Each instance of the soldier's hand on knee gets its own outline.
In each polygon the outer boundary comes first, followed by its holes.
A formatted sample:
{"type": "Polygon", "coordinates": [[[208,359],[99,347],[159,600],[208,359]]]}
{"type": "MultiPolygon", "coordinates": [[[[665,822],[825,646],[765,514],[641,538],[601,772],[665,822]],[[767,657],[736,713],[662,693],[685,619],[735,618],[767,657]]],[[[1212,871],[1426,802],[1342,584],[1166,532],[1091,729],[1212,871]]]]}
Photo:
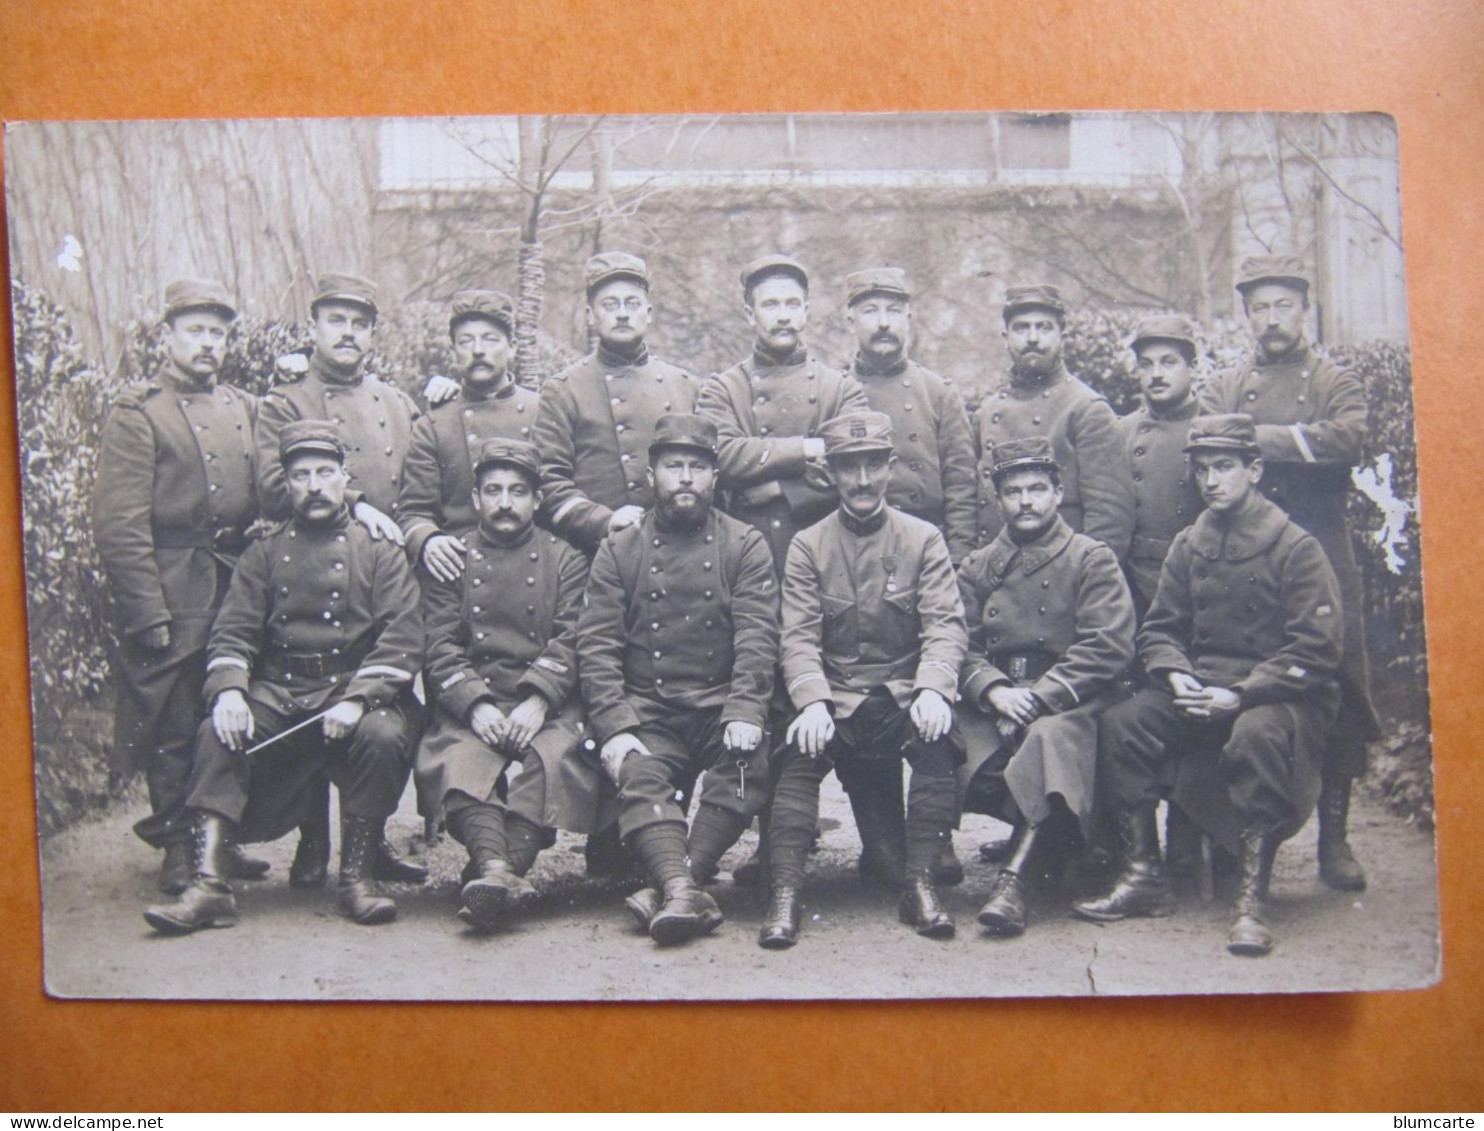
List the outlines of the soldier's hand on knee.
{"type": "Polygon", "coordinates": [[[470,727],[476,736],[488,746],[498,749],[502,741],[507,717],[491,702],[484,700],[475,704],[470,713],[469,719],[470,727]]]}
{"type": "Polygon", "coordinates": [[[617,509],[610,517],[607,529],[611,534],[627,527],[636,525],[642,521],[645,513],[643,508],[629,503],[617,509]]]}
{"type": "Polygon", "coordinates": [[[452,582],[460,577],[464,568],[463,554],[466,549],[464,542],[456,537],[445,535],[438,535],[426,540],[422,550],[422,563],[437,581],[452,582]]]}
{"type": "Polygon", "coordinates": [[[430,406],[441,404],[456,397],[460,391],[460,385],[456,380],[440,374],[435,374],[429,378],[423,389],[423,396],[430,406]]]}
{"type": "Polygon", "coordinates": [[[929,743],[938,741],[948,733],[953,721],[952,708],[939,692],[925,688],[918,693],[911,706],[910,713],[913,722],[922,740],[929,743]]]}
{"type": "Polygon", "coordinates": [[[165,651],[170,647],[171,639],[170,628],[168,624],[161,624],[148,629],[141,633],[138,639],[140,644],[144,649],[152,651],[165,651]]]}
{"type": "Polygon", "coordinates": [[[364,704],[358,699],[347,699],[337,704],[324,715],[322,721],[325,736],[328,740],[335,741],[349,737],[354,731],[365,712],[364,704]]]}
{"type": "Polygon", "coordinates": [[[646,745],[633,732],[622,732],[611,737],[604,743],[600,753],[600,759],[606,773],[615,785],[619,784],[619,775],[624,762],[631,753],[646,757],[652,756],[646,745]]]}
{"type": "Polygon", "coordinates": [[[1194,676],[1184,672],[1176,671],[1169,671],[1166,676],[1173,696],[1177,699],[1193,696],[1197,696],[1204,692],[1204,685],[1194,676]]]}
{"type": "Polygon", "coordinates": [[[1019,688],[1008,685],[999,685],[990,689],[986,695],[992,707],[1002,716],[1009,719],[1020,727],[1029,726],[1040,715],[1040,703],[1028,688],[1019,688]]]}
{"type": "Polygon", "coordinates": [[[1198,693],[1175,696],[1174,705],[1190,716],[1203,719],[1220,719],[1235,713],[1241,709],[1241,696],[1237,691],[1208,685],[1198,693]]]}
{"type": "Polygon", "coordinates": [[[375,507],[363,500],[357,502],[352,512],[352,517],[367,530],[374,540],[387,539],[400,546],[405,544],[404,536],[400,528],[391,518],[375,507]]]}
{"type": "Polygon", "coordinates": [[[241,691],[229,688],[218,696],[212,710],[212,723],[214,732],[220,741],[232,751],[237,752],[244,750],[248,741],[253,737],[254,725],[252,714],[241,691]]]}
{"type": "Polygon", "coordinates": [[[804,754],[812,758],[822,756],[835,734],[835,725],[826,703],[821,700],[810,704],[803,709],[790,725],[786,733],[785,741],[796,746],[804,754]]]}
{"type": "Polygon", "coordinates": [[[532,694],[513,709],[507,717],[504,732],[504,751],[513,756],[519,756],[532,741],[545,723],[548,709],[547,701],[538,694],[532,694]]]}
{"type": "Polygon", "coordinates": [[[763,734],[762,728],[758,725],[738,720],[732,720],[726,724],[724,732],[724,745],[729,752],[750,752],[756,749],[761,742],[763,734]]]}

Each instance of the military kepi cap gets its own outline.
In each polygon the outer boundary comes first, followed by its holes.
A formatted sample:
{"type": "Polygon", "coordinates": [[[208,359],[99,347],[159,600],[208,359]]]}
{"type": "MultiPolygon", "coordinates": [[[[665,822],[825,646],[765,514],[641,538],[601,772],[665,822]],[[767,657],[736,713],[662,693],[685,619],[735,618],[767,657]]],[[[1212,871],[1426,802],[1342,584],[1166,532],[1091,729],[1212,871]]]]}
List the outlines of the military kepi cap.
{"type": "Polygon", "coordinates": [[[286,423],[280,431],[279,442],[280,461],[286,465],[292,457],[304,454],[314,454],[328,456],[343,463],[345,454],[343,442],[334,424],[325,420],[299,420],[286,423]]]}
{"type": "Polygon", "coordinates": [[[535,446],[525,441],[506,438],[491,438],[483,442],[473,469],[476,483],[485,470],[498,466],[510,467],[522,472],[534,487],[539,486],[540,474],[538,452],[535,446]]]}
{"type": "Polygon", "coordinates": [[[589,297],[598,288],[615,279],[629,279],[649,290],[650,280],[646,262],[638,256],[620,251],[610,251],[591,256],[585,265],[585,288],[589,297]]]}
{"type": "Polygon", "coordinates": [[[681,448],[703,452],[715,460],[717,456],[718,434],[716,424],[708,418],[695,414],[670,413],[659,416],[648,448],[652,459],[655,451],[666,448],[681,448]]]}
{"type": "Polygon", "coordinates": [[[1276,283],[1298,288],[1307,293],[1311,289],[1312,281],[1300,258],[1292,255],[1265,255],[1248,257],[1240,264],[1235,287],[1244,297],[1250,289],[1265,283],[1276,283]]]}
{"type": "Polygon", "coordinates": [[[187,311],[202,310],[213,312],[229,320],[235,319],[237,313],[226,287],[216,280],[200,279],[179,279],[171,282],[165,287],[163,320],[168,320],[174,316],[187,311]]]}
{"type": "Polygon", "coordinates": [[[740,272],[741,285],[745,293],[764,279],[777,275],[781,275],[795,278],[807,292],[809,285],[808,272],[802,264],[790,256],[780,253],[769,253],[750,261],[740,272]]]}
{"type": "Polygon", "coordinates": [[[1030,470],[1045,470],[1061,474],[1050,439],[1044,436],[1029,436],[1007,440],[993,445],[991,455],[991,478],[997,482],[1002,476],[1011,472],[1030,470]]]}
{"type": "Polygon", "coordinates": [[[476,319],[488,320],[502,327],[508,336],[513,333],[514,321],[514,302],[510,296],[502,292],[491,290],[464,290],[453,295],[450,322],[450,334],[464,321],[476,319]]]}
{"type": "Polygon", "coordinates": [[[1022,284],[1007,287],[1002,312],[1003,319],[1009,320],[1013,314],[1025,309],[1038,308],[1049,309],[1061,317],[1065,316],[1066,308],[1058,287],[1051,284],[1022,284]]]}
{"type": "Polygon", "coordinates": [[[1256,455],[1260,454],[1255,423],[1250,415],[1242,413],[1205,415],[1196,417],[1192,422],[1187,444],[1183,450],[1187,453],[1199,450],[1231,451],[1256,455]]]}
{"type": "Polygon", "coordinates": [[[1129,347],[1136,352],[1142,344],[1155,341],[1186,343],[1195,354],[1199,349],[1194,324],[1181,314],[1150,316],[1137,323],[1129,347]]]}
{"type": "Polygon", "coordinates": [[[911,298],[904,270],[894,267],[876,267],[856,271],[846,276],[847,306],[852,306],[868,296],[875,295],[905,299],[911,298]]]}
{"type": "Polygon", "coordinates": [[[827,458],[848,454],[882,451],[890,452],[893,447],[892,420],[887,414],[873,411],[856,411],[833,417],[821,426],[819,434],[824,441],[827,458]]]}
{"type": "Polygon", "coordinates": [[[323,302],[344,302],[367,308],[374,318],[379,313],[376,303],[376,285],[369,280],[353,274],[332,272],[319,276],[316,282],[316,293],[310,304],[311,311],[323,302]]]}

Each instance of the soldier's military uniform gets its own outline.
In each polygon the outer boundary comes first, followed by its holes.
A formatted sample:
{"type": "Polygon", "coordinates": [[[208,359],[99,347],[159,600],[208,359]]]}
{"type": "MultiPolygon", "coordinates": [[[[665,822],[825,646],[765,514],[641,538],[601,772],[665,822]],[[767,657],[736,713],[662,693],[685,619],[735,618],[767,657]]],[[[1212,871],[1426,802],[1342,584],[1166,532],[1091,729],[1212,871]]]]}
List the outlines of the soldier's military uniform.
{"type": "MultiPolygon", "coordinates": [[[[426,587],[425,617],[428,646],[426,680],[437,707],[417,753],[416,778],[421,812],[432,819],[447,816],[450,830],[468,848],[474,873],[497,861],[523,877],[549,839],[545,829],[596,832],[602,814],[609,822],[617,812],[594,753],[583,748],[585,728],[577,696],[576,624],[587,573],[587,558],[563,541],[531,526],[512,542],[495,540],[481,526],[468,536],[466,567],[459,580],[426,587]],[[505,715],[533,693],[547,703],[547,719],[525,750],[514,756],[489,746],[470,729],[470,714],[477,705],[490,702],[505,715]],[[503,800],[497,787],[513,760],[519,764],[503,800]]],[[[540,477],[535,447],[522,442],[492,440],[483,444],[474,479],[487,468],[507,466],[526,474],[534,491],[540,477]]],[[[495,902],[506,903],[510,890],[527,890],[501,874],[495,902]]]]}
{"type": "MultiPolygon", "coordinates": [[[[341,910],[362,923],[382,923],[395,916],[395,903],[370,896],[367,886],[385,820],[394,812],[409,776],[421,715],[411,687],[425,655],[419,592],[400,546],[373,538],[342,509],[332,521],[314,524],[296,516],[245,550],[210,636],[204,699],[209,707],[229,689],[244,693],[252,717],[251,755],[233,751],[217,735],[210,717],[199,726],[187,805],[197,819],[197,877],[176,907],[147,911],[151,924],[167,933],[235,922],[235,910],[217,856],[222,844],[275,839],[300,823],[316,799],[316,784],[325,773],[339,787],[341,819],[341,910]],[[365,711],[349,739],[331,743],[317,720],[291,734],[284,733],[346,700],[359,700],[365,711]],[[217,907],[228,922],[215,922],[217,907]]],[[[286,424],[279,441],[284,462],[303,452],[345,458],[337,432],[322,420],[286,424]]]]}
{"type": "MultiPolygon", "coordinates": [[[[747,754],[725,750],[725,724],[736,721],[764,728],[778,657],[778,586],[766,542],[752,529],[713,508],[699,528],[678,527],[652,509],[640,525],[620,530],[601,543],[591,569],[578,630],[578,663],[590,727],[599,745],[625,731],[637,735],[653,756],[628,756],[619,771],[620,829],[669,900],[671,884],[654,861],[656,838],[683,836],[685,815],[674,799],[704,771],[699,807],[685,847],[691,878],[704,882],[767,800],[767,739],[747,754]]],[[[651,449],[659,454],[668,446],[706,452],[715,460],[716,427],[700,416],[673,414],[660,418],[651,449]]],[[[697,912],[715,920],[720,921],[713,904],[697,912]]]]}
{"type": "MultiPolygon", "coordinates": [[[[1175,535],[1194,521],[1204,507],[1183,449],[1199,405],[1192,395],[1183,406],[1160,412],[1147,402],[1117,421],[1133,483],[1133,531],[1125,568],[1137,612],[1142,616],[1153,600],[1163,562],[1175,535]]],[[[1185,342],[1193,352],[1197,349],[1192,326],[1180,316],[1156,316],[1141,321],[1130,344],[1135,351],[1145,341],[1185,342]]]]}
{"type": "MultiPolygon", "coordinates": [[[[332,371],[318,355],[311,355],[306,373],[298,380],[276,384],[264,397],[259,408],[256,435],[259,504],[265,516],[278,521],[287,517],[290,509],[282,465],[278,460],[279,434],[288,422],[301,420],[329,420],[343,437],[352,493],[387,515],[393,514],[401,487],[403,467],[414,423],[420,413],[415,403],[401,390],[361,371],[348,378],[332,371]]],[[[313,306],[326,301],[343,301],[362,306],[376,316],[375,289],[368,281],[349,275],[321,276],[313,306]]]]}
{"type": "MultiPolygon", "coordinates": [[[[794,538],[784,574],[782,669],[788,695],[796,712],[821,702],[830,706],[837,729],[824,758],[811,758],[796,747],[786,747],[771,810],[770,875],[775,905],[783,889],[790,905],[796,901],[818,815],[819,787],[833,765],[848,766],[852,759],[906,761],[913,769],[907,798],[905,855],[908,890],[903,899],[903,918],[934,938],[952,936],[953,921],[938,907],[929,872],[954,819],[954,771],[964,758],[963,742],[955,728],[934,742],[922,741],[909,713],[916,695],[930,689],[952,704],[966,647],[964,616],[945,539],[933,525],[886,506],[865,520],[841,507],[794,538]]],[[[891,449],[891,423],[884,414],[866,411],[837,416],[822,427],[829,457],[891,449]]],[[[790,945],[798,923],[790,908],[771,908],[761,941],[766,946],[790,945]],[[786,940],[772,928],[795,918],[786,940]]]]}
{"type": "MultiPolygon", "coordinates": [[[[1008,912],[991,914],[987,926],[1012,934],[1025,929],[1024,894],[1019,889],[1032,840],[1060,802],[1086,836],[1096,800],[1097,719],[1122,693],[1119,679],[1133,658],[1135,621],[1132,599],[1113,552],[1105,544],[1073,531],[1058,514],[1039,536],[1020,545],[1004,527],[990,544],[971,555],[960,569],[959,584],[969,626],[969,654],[962,673],[963,708],[960,717],[969,747],[969,759],[961,773],[965,810],[988,813],[1017,827],[1011,858],[1000,873],[990,902],[1009,900],[1008,912]],[[999,715],[985,696],[998,685],[1030,688],[1043,712],[1025,728],[999,715]]],[[[1055,471],[1051,444],[1044,436],[1000,443],[993,453],[995,475],[1003,476],[1019,470],[1055,471]]]]}
{"type": "MultiPolygon", "coordinates": [[[[253,441],[254,398],[230,386],[191,380],[169,365],[148,382],[125,389],[104,423],[93,509],[95,540],[110,582],[119,621],[114,755],[121,765],[145,771],[152,811],[134,830],[156,848],[189,843],[190,829],[182,814],[205,670],[206,639],[255,515],[253,441]],[[144,647],[141,636],[158,625],[169,627],[170,645],[161,651],[144,647]]],[[[196,309],[211,309],[230,319],[236,314],[221,283],[182,279],[165,289],[165,318],[196,309]]],[[[183,869],[180,882],[165,884],[177,892],[186,879],[183,869]]]]}
{"type": "MultiPolygon", "coordinates": [[[[720,439],[720,468],[724,484],[731,494],[727,512],[759,530],[767,540],[780,575],[789,543],[797,532],[830,513],[838,500],[820,465],[811,463],[804,456],[804,439],[819,436],[822,424],[844,412],[865,410],[870,406],[855,377],[814,357],[800,344],[790,356],[781,359],[756,346],[751,357],[705,381],[696,403],[696,412],[715,421],[720,439]]],[[[744,267],[741,277],[744,294],[755,279],[785,268],[807,285],[805,268],[785,256],[765,256],[744,267]]]]}
{"type": "MultiPolygon", "coordinates": [[[[1033,380],[1019,379],[1015,373],[990,389],[971,419],[979,457],[979,541],[985,546],[1003,525],[990,474],[994,445],[1031,435],[1049,437],[1061,473],[1064,496],[1059,512],[1073,530],[1105,543],[1121,561],[1127,556],[1133,527],[1133,493],[1128,464],[1112,410],[1105,399],[1059,364],[1051,375],[1033,380]]],[[[1065,308],[1056,287],[1044,285],[1008,288],[1004,308],[1006,319],[1019,309],[1042,308],[1064,318],[1065,308]]]]}
{"type": "MultiPolygon", "coordinates": [[[[613,512],[629,504],[648,509],[654,500],[644,474],[655,423],[665,413],[689,413],[694,405],[698,381],[686,371],[651,356],[642,342],[627,356],[606,344],[543,384],[532,439],[542,456],[543,523],[574,545],[592,555],[605,535],[613,512]]],[[[613,279],[631,278],[648,288],[648,269],[639,257],[614,252],[592,257],[587,266],[587,294],[613,279]]]]}
{"type": "MultiPolygon", "coordinates": [[[[953,562],[958,565],[977,544],[977,472],[973,438],[963,401],[947,380],[907,357],[905,349],[893,359],[883,359],[858,351],[849,372],[860,384],[871,409],[892,418],[896,460],[886,501],[898,510],[933,523],[944,533],[953,562]]],[[[911,299],[903,271],[897,268],[872,268],[847,275],[847,306],[853,306],[871,294],[911,299]]]]}
{"type": "MultiPolygon", "coordinates": [[[[418,565],[426,541],[440,533],[462,538],[473,531],[477,519],[471,496],[474,485],[472,468],[485,441],[502,438],[530,441],[536,414],[539,394],[516,383],[511,374],[488,383],[463,379],[457,396],[433,406],[413,424],[403,466],[395,517],[406,538],[409,560],[418,565]]],[[[508,337],[513,331],[513,304],[508,296],[493,291],[467,291],[454,295],[451,330],[470,318],[485,318],[504,328],[508,337]]]]}
{"type": "MultiPolygon", "coordinates": [[[[1364,874],[1345,841],[1351,780],[1365,773],[1368,743],[1380,737],[1380,726],[1370,694],[1364,619],[1364,583],[1354,555],[1346,511],[1352,469],[1362,457],[1368,414],[1365,390],[1359,378],[1303,342],[1290,355],[1270,363],[1255,355],[1206,385],[1200,397],[1201,411],[1211,413],[1246,413],[1255,421],[1264,464],[1262,491],[1320,543],[1338,579],[1345,638],[1341,680],[1342,702],[1336,730],[1327,747],[1324,763],[1325,791],[1320,808],[1321,874],[1334,886],[1350,891],[1365,888],[1364,874]]],[[[1265,282],[1281,282],[1307,294],[1310,288],[1306,272],[1296,258],[1261,255],[1241,264],[1237,289],[1243,293],[1265,282]]]]}
{"type": "MultiPolygon", "coordinates": [[[[1128,870],[1107,899],[1074,906],[1085,917],[1103,919],[1165,911],[1164,880],[1158,873],[1158,845],[1153,833],[1154,811],[1167,762],[1179,759],[1174,800],[1224,846],[1242,851],[1244,873],[1232,946],[1237,953],[1267,953],[1242,918],[1253,918],[1264,937],[1261,913],[1277,845],[1304,825],[1318,800],[1323,746],[1338,706],[1343,633],[1337,581],[1318,542],[1255,489],[1246,508],[1221,514],[1206,510],[1191,527],[1177,535],[1164,567],[1156,598],[1138,637],[1138,654],[1152,684],[1101,717],[1100,762],[1110,800],[1119,807],[1130,862],[1143,866],[1128,870]],[[1239,692],[1240,708],[1225,720],[1192,719],[1174,706],[1169,673],[1186,673],[1204,684],[1239,692]]],[[[1238,414],[1196,417],[1187,450],[1259,453],[1251,417],[1238,414]]]]}

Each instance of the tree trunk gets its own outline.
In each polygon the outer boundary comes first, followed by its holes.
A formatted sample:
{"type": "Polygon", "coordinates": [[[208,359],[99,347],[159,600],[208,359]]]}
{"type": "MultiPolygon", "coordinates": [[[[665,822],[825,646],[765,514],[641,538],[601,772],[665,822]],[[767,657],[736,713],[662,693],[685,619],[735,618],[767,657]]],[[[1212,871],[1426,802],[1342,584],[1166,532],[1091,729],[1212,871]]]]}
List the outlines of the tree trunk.
{"type": "Polygon", "coordinates": [[[539,370],[537,332],[543,310],[545,278],[543,245],[538,242],[521,242],[518,251],[518,297],[516,315],[516,379],[520,384],[533,389],[538,388],[543,376],[539,370]]]}

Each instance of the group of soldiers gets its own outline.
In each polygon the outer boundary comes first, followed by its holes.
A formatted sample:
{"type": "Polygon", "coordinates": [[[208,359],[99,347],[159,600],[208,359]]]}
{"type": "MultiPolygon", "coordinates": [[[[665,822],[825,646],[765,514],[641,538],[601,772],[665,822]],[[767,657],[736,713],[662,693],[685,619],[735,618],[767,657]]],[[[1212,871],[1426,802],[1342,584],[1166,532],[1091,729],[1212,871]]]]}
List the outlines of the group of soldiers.
{"type": "Polygon", "coordinates": [[[454,295],[449,324],[455,375],[429,381],[427,410],[365,370],[379,311],[373,284],[352,274],[322,276],[310,308],[313,351],[284,362],[261,402],[217,380],[236,307],[220,283],[185,279],[165,288],[162,370],[122,395],[104,424],[94,527],[119,612],[117,743],[146,773],[152,810],[135,831],[164,852],[159,887],[175,899],[144,912],[154,929],[172,935],[236,922],[234,883],[269,871],[241,848],[300,830],[289,883],[317,887],[329,879],[329,786],[340,791],[339,911],[359,924],[388,923],[397,907],[375,884],[427,880],[383,835],[411,775],[421,813],[468,849],[457,914],[476,931],[498,931],[538,894],[526,875],[559,828],[588,836],[590,867],[615,835],[646,881],[626,905],[652,940],[669,945],[716,931],[724,916],[705,887],[755,818],[760,851],[733,874],[766,887],[760,946],[795,945],[823,778],[835,772],[853,807],[864,876],[900,889],[899,919],[931,939],[956,931],[938,889],[963,880],[951,835],[963,811],[989,814],[1013,826],[979,922],[999,936],[1024,932],[1031,883],[1054,883],[1071,857],[1114,839],[1120,869],[1108,890],[1071,908],[1094,922],[1172,913],[1176,879],[1213,844],[1238,866],[1230,951],[1261,956],[1274,945],[1265,907],[1275,851],[1319,809],[1319,874],[1332,887],[1359,891],[1366,879],[1345,838],[1350,787],[1378,730],[1366,687],[1358,576],[1345,519],[1345,491],[1367,429],[1363,387],[1308,343],[1309,277],[1296,259],[1268,256],[1245,261],[1236,280],[1255,343],[1243,365],[1200,384],[1196,328],[1181,315],[1146,318],[1129,344],[1145,403],[1124,419],[1063,364],[1066,306],[1054,285],[1010,286],[1002,310],[1011,369],[970,416],[952,384],[910,358],[912,295],[903,270],[877,266],[847,276],[845,314],[859,349],[843,370],[806,347],[811,277],[793,257],[766,254],[740,271],[751,355],[704,381],[648,353],[651,275],[640,257],[607,251],[586,263],[587,316],[598,348],[534,392],[513,380],[514,303],[495,290],[454,295]],[[1168,801],[1164,850],[1155,817],[1168,801]]]}

